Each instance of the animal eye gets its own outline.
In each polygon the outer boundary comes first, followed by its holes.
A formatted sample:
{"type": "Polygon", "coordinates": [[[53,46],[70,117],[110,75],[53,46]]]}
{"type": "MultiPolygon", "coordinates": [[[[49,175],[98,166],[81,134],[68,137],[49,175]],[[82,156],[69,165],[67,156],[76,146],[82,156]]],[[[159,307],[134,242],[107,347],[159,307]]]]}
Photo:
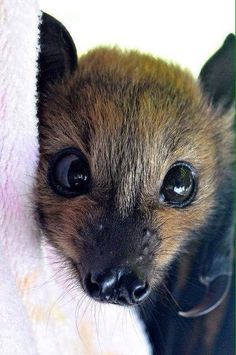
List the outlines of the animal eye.
{"type": "Polygon", "coordinates": [[[183,207],[191,203],[196,194],[197,186],[196,177],[196,173],[193,167],[188,163],[179,161],[172,165],[165,177],[162,185],[160,193],[160,197],[161,201],[165,202],[170,205],[174,207],[183,207]]]}
{"type": "Polygon", "coordinates": [[[72,197],[85,194],[89,191],[90,177],[90,173],[88,163],[82,152],[78,149],[74,148],[67,148],[57,153],[54,157],[49,168],[49,183],[52,188],[56,193],[66,197],[72,197]]]}

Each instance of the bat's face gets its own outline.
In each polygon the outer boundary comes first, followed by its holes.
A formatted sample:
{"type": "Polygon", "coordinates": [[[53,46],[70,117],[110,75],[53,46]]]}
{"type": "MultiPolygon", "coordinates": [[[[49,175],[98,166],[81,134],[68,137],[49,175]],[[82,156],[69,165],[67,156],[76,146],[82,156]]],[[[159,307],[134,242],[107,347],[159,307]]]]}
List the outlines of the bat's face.
{"type": "Polygon", "coordinates": [[[172,260],[186,249],[187,244],[196,238],[216,207],[217,203],[217,191],[221,185],[230,161],[229,122],[227,115],[220,117],[205,103],[198,84],[186,73],[159,60],[133,52],[124,54],[114,50],[98,49],[81,58],[79,68],[62,83],[52,86],[40,110],[40,160],[37,179],[37,204],[43,230],[46,236],[71,263],[76,272],[76,276],[85,292],[96,300],[125,305],[138,304],[148,297],[149,291],[159,285],[172,260]]]}

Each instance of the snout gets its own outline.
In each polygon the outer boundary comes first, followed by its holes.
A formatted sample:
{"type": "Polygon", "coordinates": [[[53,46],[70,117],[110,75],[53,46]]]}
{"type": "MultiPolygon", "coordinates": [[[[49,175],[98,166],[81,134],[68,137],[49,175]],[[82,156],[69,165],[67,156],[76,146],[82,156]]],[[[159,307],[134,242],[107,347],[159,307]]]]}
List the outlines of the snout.
{"type": "Polygon", "coordinates": [[[135,305],[139,304],[147,298],[150,293],[150,288],[147,282],[141,279],[132,271],[123,267],[118,269],[113,269],[105,271],[101,273],[93,272],[88,273],[85,277],[83,281],[83,285],[85,290],[87,294],[95,300],[98,301],[116,304],[121,305],[135,305]]]}

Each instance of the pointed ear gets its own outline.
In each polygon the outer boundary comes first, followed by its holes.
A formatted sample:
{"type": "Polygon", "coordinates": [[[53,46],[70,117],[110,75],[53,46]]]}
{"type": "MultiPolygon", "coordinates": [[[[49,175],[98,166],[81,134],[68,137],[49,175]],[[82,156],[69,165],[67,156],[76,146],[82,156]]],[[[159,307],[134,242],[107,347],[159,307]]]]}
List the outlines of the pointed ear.
{"type": "Polygon", "coordinates": [[[203,67],[200,73],[199,78],[201,86],[203,91],[207,96],[210,101],[215,108],[221,107],[225,110],[229,109],[233,103],[234,99],[234,88],[235,66],[234,59],[235,41],[235,37],[233,34],[229,34],[225,40],[222,46],[206,63],[203,67]]]}
{"type": "Polygon", "coordinates": [[[76,48],[74,43],[68,31],[61,23],[51,16],[45,13],[42,13],[42,20],[40,26],[40,51],[38,60],[39,70],[38,79],[38,83],[39,91],[41,92],[47,83],[55,82],[66,75],[70,75],[77,67],[77,57],[76,48]]]}

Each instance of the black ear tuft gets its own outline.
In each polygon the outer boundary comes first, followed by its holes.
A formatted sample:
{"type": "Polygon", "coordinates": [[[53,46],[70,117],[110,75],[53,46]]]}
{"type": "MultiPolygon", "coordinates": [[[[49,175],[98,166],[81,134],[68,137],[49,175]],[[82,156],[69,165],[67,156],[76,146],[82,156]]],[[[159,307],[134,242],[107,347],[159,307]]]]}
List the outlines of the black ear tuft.
{"type": "Polygon", "coordinates": [[[39,91],[43,91],[42,90],[48,82],[53,82],[61,78],[65,75],[72,73],[77,67],[77,57],[76,48],[74,43],[68,31],[61,23],[51,16],[45,13],[42,13],[42,21],[40,25],[40,51],[38,61],[39,68],[38,81],[38,85],[39,91]]]}
{"type": "Polygon", "coordinates": [[[203,67],[200,73],[199,78],[203,91],[208,97],[210,101],[214,107],[222,107],[225,111],[233,104],[234,98],[234,88],[235,66],[234,58],[235,42],[235,37],[233,34],[229,34],[225,40],[222,46],[206,63],[203,67]]]}

